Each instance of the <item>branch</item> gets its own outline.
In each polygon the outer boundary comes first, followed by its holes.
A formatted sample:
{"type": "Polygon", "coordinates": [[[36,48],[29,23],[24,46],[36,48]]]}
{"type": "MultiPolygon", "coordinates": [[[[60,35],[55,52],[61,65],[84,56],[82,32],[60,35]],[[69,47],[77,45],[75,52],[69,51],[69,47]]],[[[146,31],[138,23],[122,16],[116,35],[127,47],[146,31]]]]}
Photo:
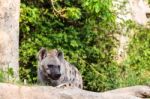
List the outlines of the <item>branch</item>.
{"type": "Polygon", "coordinates": [[[63,12],[67,9],[62,9],[61,11],[57,10],[55,6],[54,5],[54,1],[53,0],[49,0],[52,6],[53,10],[53,12],[57,14],[58,15],[63,18],[68,18],[61,13],[65,13],[63,12]]]}

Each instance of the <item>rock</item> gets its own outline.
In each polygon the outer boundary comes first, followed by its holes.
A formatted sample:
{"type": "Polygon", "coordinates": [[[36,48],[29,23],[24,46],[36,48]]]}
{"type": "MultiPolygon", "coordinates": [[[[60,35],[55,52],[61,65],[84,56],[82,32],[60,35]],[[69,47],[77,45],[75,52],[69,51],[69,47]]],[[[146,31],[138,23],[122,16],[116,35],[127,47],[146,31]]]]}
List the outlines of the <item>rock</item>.
{"type": "Polygon", "coordinates": [[[144,25],[150,20],[148,19],[150,16],[149,17],[150,13],[150,9],[148,5],[145,0],[115,0],[113,1],[114,5],[113,8],[114,8],[117,14],[117,20],[115,20],[119,23],[129,20],[133,20],[137,23],[143,25],[144,25]]]}
{"type": "Polygon", "coordinates": [[[125,25],[125,21],[131,20],[136,22],[136,23],[140,24],[144,26],[146,26],[150,19],[150,8],[146,2],[145,0],[113,0],[113,8],[115,11],[117,16],[116,21],[118,24],[118,30],[120,30],[120,34],[116,34],[114,35],[119,42],[118,46],[117,46],[115,59],[118,64],[121,64],[127,57],[128,44],[130,43],[130,39],[131,41],[134,34],[134,29],[130,28],[126,23],[125,25]]]}
{"type": "MultiPolygon", "coordinates": [[[[7,71],[8,68],[12,68],[13,69],[14,77],[17,81],[19,78],[19,61],[18,63],[19,57],[19,18],[20,0],[0,0],[0,69],[6,71],[7,71]]],[[[10,79],[11,77],[8,78],[11,80],[13,80],[14,79],[10,79]]]]}
{"type": "Polygon", "coordinates": [[[63,88],[65,89],[60,88],[56,88],[49,86],[26,86],[16,85],[5,83],[0,83],[0,99],[140,99],[145,98],[149,96],[150,96],[150,88],[146,86],[138,86],[123,88],[118,89],[110,91],[100,93],[98,92],[92,92],[76,88],[63,88]]]}
{"type": "Polygon", "coordinates": [[[146,4],[144,0],[129,0],[129,2],[131,6],[131,11],[133,12],[131,12],[133,17],[133,21],[134,19],[137,23],[141,24],[145,24],[149,21],[148,20],[147,14],[150,13],[150,9],[148,5],[146,4]]]}

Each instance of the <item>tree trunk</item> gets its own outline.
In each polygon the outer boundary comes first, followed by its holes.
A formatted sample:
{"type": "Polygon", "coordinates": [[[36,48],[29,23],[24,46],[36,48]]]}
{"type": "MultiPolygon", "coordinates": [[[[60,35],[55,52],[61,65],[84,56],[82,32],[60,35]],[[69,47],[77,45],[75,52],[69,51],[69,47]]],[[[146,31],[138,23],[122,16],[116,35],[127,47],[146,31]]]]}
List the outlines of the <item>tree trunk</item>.
{"type": "Polygon", "coordinates": [[[0,69],[4,70],[5,71],[9,69],[7,68],[12,68],[14,72],[14,77],[17,78],[18,78],[18,55],[19,51],[18,47],[19,33],[19,8],[20,0],[0,0],[0,69]]]}

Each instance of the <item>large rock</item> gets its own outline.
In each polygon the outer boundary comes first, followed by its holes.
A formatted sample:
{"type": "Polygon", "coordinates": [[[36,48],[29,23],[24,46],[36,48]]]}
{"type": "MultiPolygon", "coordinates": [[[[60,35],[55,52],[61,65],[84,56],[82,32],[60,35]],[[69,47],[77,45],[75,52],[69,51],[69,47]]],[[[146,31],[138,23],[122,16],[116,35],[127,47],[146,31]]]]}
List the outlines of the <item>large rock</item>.
{"type": "Polygon", "coordinates": [[[145,0],[129,0],[129,2],[131,6],[132,14],[133,18],[136,22],[140,24],[144,24],[148,22],[148,18],[147,18],[146,14],[150,13],[150,9],[148,5],[143,1],[145,0]]]}
{"type": "Polygon", "coordinates": [[[146,86],[138,86],[123,88],[110,91],[100,93],[96,92],[92,92],[83,90],[76,88],[56,88],[48,86],[26,86],[16,85],[4,83],[0,83],[0,99],[142,99],[142,97],[145,97],[150,96],[150,88],[146,86]]]}
{"type": "MultiPolygon", "coordinates": [[[[19,67],[19,61],[18,63],[19,57],[19,14],[20,4],[20,0],[0,0],[0,69],[6,71],[7,71],[8,68],[12,68],[14,73],[14,77],[17,81],[19,78],[19,73],[18,75],[19,67]]],[[[10,76],[9,79],[9,80],[12,80],[14,79],[11,79],[10,78],[10,76]]]]}
{"type": "Polygon", "coordinates": [[[143,25],[147,25],[148,21],[149,23],[150,17],[150,8],[146,2],[146,0],[113,0],[113,6],[114,4],[113,8],[116,12],[117,16],[117,20],[116,20],[119,25],[118,26],[118,31],[120,28],[121,33],[120,34],[116,34],[115,36],[119,42],[118,46],[116,50],[116,54],[115,58],[118,64],[121,64],[127,57],[128,44],[130,43],[130,39],[132,39],[133,34],[134,36],[134,31],[133,29],[128,27],[128,25],[124,23],[124,22],[128,20],[132,20],[139,24],[143,25]]]}
{"type": "Polygon", "coordinates": [[[117,21],[118,23],[123,22],[127,20],[133,20],[139,24],[144,25],[148,22],[149,19],[148,19],[150,16],[150,9],[147,3],[146,4],[146,0],[114,0],[113,3],[114,3],[114,7],[112,7],[116,10],[117,16],[117,21]]]}

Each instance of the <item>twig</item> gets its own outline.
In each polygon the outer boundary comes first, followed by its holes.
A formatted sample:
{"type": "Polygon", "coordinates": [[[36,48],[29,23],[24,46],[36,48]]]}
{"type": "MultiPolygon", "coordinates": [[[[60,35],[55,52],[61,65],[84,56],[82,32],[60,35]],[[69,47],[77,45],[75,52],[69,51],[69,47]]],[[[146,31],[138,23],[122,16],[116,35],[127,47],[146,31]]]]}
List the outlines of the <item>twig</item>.
{"type": "Polygon", "coordinates": [[[68,18],[66,16],[62,14],[66,9],[62,9],[61,11],[57,10],[55,6],[54,5],[54,1],[53,0],[49,0],[52,6],[53,10],[53,12],[63,18],[68,18]]]}

